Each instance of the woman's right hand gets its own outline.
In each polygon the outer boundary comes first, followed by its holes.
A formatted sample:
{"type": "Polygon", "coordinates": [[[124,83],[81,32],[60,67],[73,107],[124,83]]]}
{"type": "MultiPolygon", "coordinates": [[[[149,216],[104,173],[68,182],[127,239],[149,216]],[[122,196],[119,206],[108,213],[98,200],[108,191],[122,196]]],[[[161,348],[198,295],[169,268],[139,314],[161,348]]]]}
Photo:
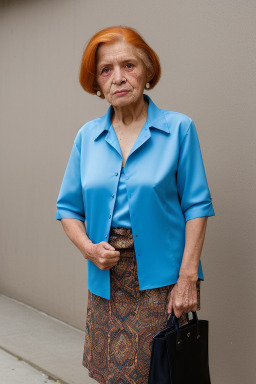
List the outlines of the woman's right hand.
{"type": "Polygon", "coordinates": [[[106,270],[111,268],[117,264],[120,258],[120,252],[115,250],[116,249],[107,242],[103,241],[100,241],[102,242],[96,244],[92,243],[87,247],[85,258],[93,262],[98,268],[102,270],[106,270]]]}

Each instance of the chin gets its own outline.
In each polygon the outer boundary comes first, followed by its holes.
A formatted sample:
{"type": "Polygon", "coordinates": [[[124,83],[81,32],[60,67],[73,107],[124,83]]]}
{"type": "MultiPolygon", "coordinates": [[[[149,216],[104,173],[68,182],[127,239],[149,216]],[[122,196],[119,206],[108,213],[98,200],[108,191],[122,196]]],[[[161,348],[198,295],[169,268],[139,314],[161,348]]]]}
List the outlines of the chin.
{"type": "Polygon", "coordinates": [[[112,105],[121,106],[127,106],[139,100],[140,99],[131,93],[126,94],[128,95],[122,97],[116,98],[114,97],[112,100],[112,105]]]}
{"type": "Polygon", "coordinates": [[[113,98],[112,100],[112,104],[114,105],[121,106],[125,106],[131,104],[131,103],[133,100],[133,98],[125,96],[117,98],[113,98]]]}

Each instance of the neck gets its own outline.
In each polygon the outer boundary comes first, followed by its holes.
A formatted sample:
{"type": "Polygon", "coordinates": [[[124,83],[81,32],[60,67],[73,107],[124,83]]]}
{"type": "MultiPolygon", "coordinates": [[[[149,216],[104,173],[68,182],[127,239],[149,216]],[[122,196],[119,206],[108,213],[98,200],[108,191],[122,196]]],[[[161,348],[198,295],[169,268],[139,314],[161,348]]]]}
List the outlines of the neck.
{"type": "Polygon", "coordinates": [[[141,98],[137,103],[132,103],[126,106],[122,107],[117,107],[113,106],[114,111],[112,119],[112,122],[118,125],[129,125],[139,121],[146,118],[147,116],[148,103],[144,100],[143,94],[141,98]]]}

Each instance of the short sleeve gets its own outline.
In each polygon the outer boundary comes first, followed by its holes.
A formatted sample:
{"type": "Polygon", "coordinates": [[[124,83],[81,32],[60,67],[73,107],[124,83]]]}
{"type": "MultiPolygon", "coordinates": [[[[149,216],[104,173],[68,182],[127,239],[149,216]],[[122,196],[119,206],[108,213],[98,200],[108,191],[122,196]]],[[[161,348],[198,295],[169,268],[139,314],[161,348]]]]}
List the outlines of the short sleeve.
{"type": "Polygon", "coordinates": [[[85,213],[81,181],[80,164],[80,159],[81,155],[79,150],[75,141],[74,141],[73,145],[66,169],[64,175],[58,197],[57,202],[57,206],[56,219],[60,220],[63,218],[74,218],[85,222],[85,213]]]}
{"type": "Polygon", "coordinates": [[[180,147],[179,156],[177,175],[177,183],[178,193],[182,211],[184,215],[185,221],[198,217],[209,216],[216,216],[213,208],[211,196],[208,185],[204,166],[200,146],[199,141],[194,122],[192,120],[185,135],[182,140],[180,147]]]}

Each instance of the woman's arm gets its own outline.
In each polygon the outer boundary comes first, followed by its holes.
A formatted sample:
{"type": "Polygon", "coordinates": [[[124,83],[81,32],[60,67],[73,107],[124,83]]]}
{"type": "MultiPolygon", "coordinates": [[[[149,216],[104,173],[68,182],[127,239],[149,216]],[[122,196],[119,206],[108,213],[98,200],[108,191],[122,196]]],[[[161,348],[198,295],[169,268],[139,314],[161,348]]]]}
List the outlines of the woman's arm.
{"type": "Polygon", "coordinates": [[[64,230],[66,234],[69,238],[76,246],[81,252],[84,258],[94,263],[96,266],[102,270],[110,269],[117,264],[120,258],[120,251],[116,251],[114,247],[110,244],[108,242],[102,241],[100,243],[96,244],[91,241],[87,235],[85,226],[83,221],[78,219],[70,218],[62,218],[61,221],[64,230]]]}
{"type": "Polygon", "coordinates": [[[176,317],[180,317],[183,312],[187,313],[191,311],[196,311],[197,307],[197,290],[196,283],[198,279],[198,268],[201,254],[205,237],[207,222],[208,217],[199,217],[187,221],[185,229],[185,246],[181,265],[179,273],[179,277],[171,292],[170,290],[169,301],[167,308],[169,314],[173,310],[176,317]]]}
{"type": "Polygon", "coordinates": [[[94,244],[88,237],[86,231],[85,224],[81,220],[72,218],[62,218],[61,221],[64,230],[66,234],[69,238],[76,246],[81,252],[85,259],[89,258],[88,257],[87,255],[92,251],[92,245],[95,245],[94,244]]]}
{"type": "Polygon", "coordinates": [[[185,246],[181,265],[180,269],[179,276],[183,278],[188,278],[196,281],[198,278],[198,271],[199,263],[204,241],[205,237],[207,222],[208,217],[199,217],[187,221],[185,228],[185,246]]]}

